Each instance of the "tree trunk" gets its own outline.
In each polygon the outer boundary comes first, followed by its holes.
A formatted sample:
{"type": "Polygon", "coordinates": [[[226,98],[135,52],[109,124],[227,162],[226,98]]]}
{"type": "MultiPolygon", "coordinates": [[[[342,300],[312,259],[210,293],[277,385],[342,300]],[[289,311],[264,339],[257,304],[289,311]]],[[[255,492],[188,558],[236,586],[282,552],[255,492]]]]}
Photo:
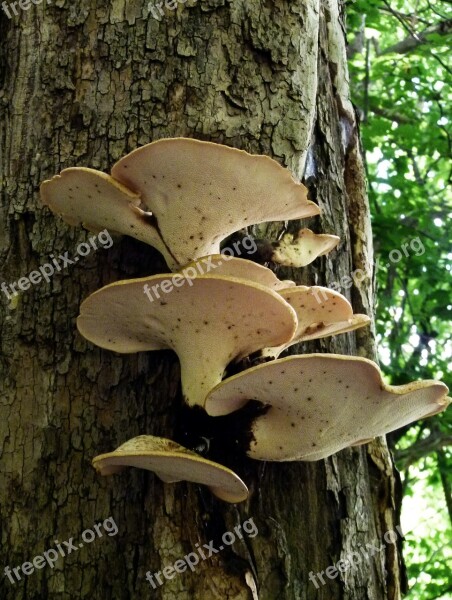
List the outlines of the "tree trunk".
{"type": "MultiPolygon", "coordinates": [[[[171,352],[119,355],[89,345],[76,331],[75,321],[81,301],[101,286],[120,279],[166,271],[159,253],[132,239],[121,238],[108,250],[101,248],[10,299],[1,294],[0,495],[0,569],[17,567],[72,537],[78,547],[82,532],[111,517],[119,530],[75,549],[52,568],[47,564],[13,582],[5,574],[0,581],[1,599],[81,598],[112,600],[146,597],[169,599],[395,599],[400,597],[399,544],[383,544],[382,535],[397,525],[398,500],[392,463],[384,441],[344,451],[322,462],[266,463],[247,461],[242,474],[252,492],[248,502],[232,506],[214,499],[207,490],[192,484],[164,484],[149,472],[130,469],[114,477],[100,478],[91,466],[92,458],[144,433],[173,438],[181,402],[178,361],[171,352]],[[243,539],[154,589],[146,578],[214,539],[217,549],[221,535],[251,518],[259,534],[243,539]],[[309,578],[368,543],[385,547],[334,578],[309,578]]],[[[75,4],[59,0],[1,14],[0,87],[1,281],[12,283],[60,255],[74,256],[77,245],[93,235],[66,225],[39,204],[39,183],[69,166],[87,166],[108,172],[115,160],[139,146],[162,137],[184,136],[213,141],[274,157],[309,185],[311,198],[323,208],[322,218],[311,219],[307,226],[342,237],[338,251],[303,270],[279,270],[279,274],[307,284],[329,284],[361,268],[369,277],[344,293],[352,298],[355,312],[373,313],[372,254],[368,207],[356,119],[349,99],[342,6],[337,0],[247,0],[180,0],[177,9],[151,10],[143,0],[116,0],[110,3],[81,0],[75,4]]],[[[302,346],[301,351],[337,352],[374,358],[373,334],[366,330],[302,346]]],[[[285,226],[280,223],[254,229],[275,239],[285,226]]]]}

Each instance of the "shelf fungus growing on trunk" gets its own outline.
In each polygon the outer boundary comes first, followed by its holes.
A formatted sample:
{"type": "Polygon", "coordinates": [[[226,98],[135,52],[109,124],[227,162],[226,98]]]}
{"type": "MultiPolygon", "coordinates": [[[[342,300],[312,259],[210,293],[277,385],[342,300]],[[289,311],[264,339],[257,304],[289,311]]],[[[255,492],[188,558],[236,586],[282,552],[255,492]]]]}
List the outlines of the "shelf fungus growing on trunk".
{"type": "Polygon", "coordinates": [[[421,381],[399,386],[386,385],[376,364],[367,359],[329,354],[309,354],[279,359],[254,367],[225,380],[209,393],[205,407],[210,416],[221,416],[239,410],[250,400],[259,401],[268,407],[268,411],[253,422],[251,433],[253,438],[247,453],[253,459],[273,461],[313,461],[328,457],[344,448],[360,444],[404,426],[419,419],[439,413],[446,408],[451,399],[447,397],[448,388],[442,383],[435,381],[421,381]]]}
{"type": "Polygon", "coordinates": [[[316,286],[297,286],[293,281],[285,280],[279,280],[270,269],[247,260],[221,255],[216,255],[202,258],[189,264],[184,270],[193,269],[193,272],[208,273],[215,271],[215,275],[223,275],[243,279],[266,286],[274,290],[293,307],[297,315],[297,329],[292,339],[283,345],[275,348],[267,348],[262,351],[263,356],[275,358],[279,356],[283,350],[297,343],[352,331],[370,323],[370,318],[366,315],[353,313],[352,306],[342,294],[324,287],[316,286]]]}
{"type": "Polygon", "coordinates": [[[296,234],[287,233],[277,242],[273,244],[273,248],[272,261],[285,266],[294,267],[303,267],[309,265],[318,257],[330,253],[339,243],[340,239],[338,236],[327,234],[316,234],[308,229],[302,229],[296,234]]]}
{"type": "Polygon", "coordinates": [[[296,286],[295,282],[288,280],[280,280],[271,269],[252,261],[223,254],[218,254],[209,256],[203,257],[186,265],[182,272],[188,273],[192,272],[198,274],[212,274],[215,270],[215,275],[228,276],[247,280],[248,281],[263,285],[277,291],[290,288],[296,286]]]}
{"type": "Polygon", "coordinates": [[[370,323],[370,318],[366,315],[353,313],[352,307],[346,298],[339,293],[319,286],[310,287],[306,286],[298,286],[278,290],[279,294],[293,307],[297,315],[298,323],[297,330],[293,338],[289,341],[277,348],[268,348],[263,351],[264,356],[276,358],[287,348],[297,343],[339,334],[355,330],[370,323]]]}
{"type": "Polygon", "coordinates": [[[123,353],[165,349],[172,349],[177,353],[181,366],[182,390],[188,404],[203,406],[207,393],[221,381],[228,364],[268,346],[284,344],[293,337],[297,324],[296,312],[278,293],[262,285],[242,279],[210,275],[187,278],[180,274],[169,274],[117,282],[109,285],[92,294],[82,303],[77,325],[80,332],[86,339],[103,348],[123,353]]]}
{"type": "MultiPolygon", "coordinates": [[[[75,167],[64,170],[59,175],[42,183],[41,194],[43,203],[70,224],[83,224],[88,228],[99,230],[106,228],[135,237],[157,248],[163,255],[170,269],[175,270],[193,260],[206,255],[219,254],[221,241],[231,234],[245,227],[260,223],[306,218],[320,213],[319,207],[307,198],[307,188],[293,179],[289,171],[267,156],[252,155],[244,151],[218,144],[185,138],[161,139],[135,150],[116,163],[112,169],[112,176],[91,169],[75,167]]],[[[309,241],[307,255],[316,245],[315,238],[309,241]]],[[[285,257],[285,264],[291,264],[282,246],[278,252],[285,257]]],[[[324,253],[324,240],[318,253],[324,253]]]]}
{"type": "Polygon", "coordinates": [[[81,167],[64,169],[61,174],[41,183],[41,196],[42,202],[69,224],[74,226],[83,225],[86,229],[97,232],[106,228],[112,233],[126,234],[154,247],[161,252],[166,260],[172,260],[164,243],[153,223],[152,215],[146,214],[140,207],[141,201],[138,195],[108,175],[95,170],[81,167]]]}
{"type": "MultiPolygon", "coordinates": [[[[273,159],[217,144],[185,138],[162,139],[135,150],[114,164],[110,175],[89,168],[70,168],[40,186],[43,203],[69,223],[97,231],[104,229],[131,236],[161,251],[172,273],[113,283],[95,292],[84,301],[76,325],[83,336],[100,347],[122,353],[171,349],[180,357],[183,398],[174,435],[184,446],[163,438],[141,436],[128,441],[113,452],[96,457],[93,464],[103,474],[111,474],[128,465],[153,470],[164,482],[187,480],[207,485],[217,497],[232,503],[247,499],[248,488],[235,473],[218,462],[239,468],[247,453],[252,459],[277,461],[318,460],[444,410],[450,401],[445,384],[434,381],[421,381],[401,386],[386,386],[377,365],[366,359],[328,354],[311,354],[278,359],[280,353],[295,343],[351,331],[370,323],[367,315],[353,314],[352,306],[343,295],[322,287],[296,286],[293,281],[280,281],[271,270],[254,262],[230,256],[219,244],[229,236],[255,224],[304,218],[319,214],[319,207],[307,199],[307,189],[273,159]],[[208,440],[204,448],[198,440],[208,440]]],[[[340,240],[336,235],[317,234],[305,228],[295,233],[287,233],[278,241],[260,240],[253,245],[260,261],[301,268],[334,249],[340,240]]]]}
{"type": "Polygon", "coordinates": [[[168,439],[147,435],[143,435],[129,440],[110,453],[100,455],[94,458],[93,465],[101,475],[110,475],[120,472],[126,467],[135,467],[153,471],[164,483],[173,483],[183,481],[188,481],[208,486],[212,493],[222,500],[232,503],[240,503],[248,498],[248,489],[244,482],[232,471],[224,466],[204,458],[198,454],[168,439]]]}

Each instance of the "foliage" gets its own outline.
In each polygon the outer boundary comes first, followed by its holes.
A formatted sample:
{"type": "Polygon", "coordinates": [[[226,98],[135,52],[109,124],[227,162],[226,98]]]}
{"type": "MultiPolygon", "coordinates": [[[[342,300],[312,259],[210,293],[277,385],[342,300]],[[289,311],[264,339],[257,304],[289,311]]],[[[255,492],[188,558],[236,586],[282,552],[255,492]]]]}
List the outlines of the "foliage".
{"type": "MultiPolygon", "coordinates": [[[[350,70],[354,102],[361,115],[361,136],[366,155],[378,271],[377,275],[378,291],[377,326],[382,362],[391,382],[397,384],[420,378],[440,378],[452,387],[448,368],[452,355],[451,249],[448,222],[452,215],[451,173],[452,127],[447,113],[450,108],[452,71],[448,59],[452,38],[452,4],[438,0],[358,0],[348,5],[348,26],[350,70]]],[[[437,528],[432,527],[430,536],[422,537],[416,530],[408,538],[406,554],[411,584],[416,583],[407,597],[419,600],[450,597],[451,592],[446,557],[439,549],[446,544],[452,521],[451,472],[452,409],[445,414],[416,424],[392,437],[404,481],[404,489],[407,497],[420,488],[437,504],[435,511],[443,517],[437,528]]]]}
{"type": "Polygon", "coordinates": [[[414,471],[415,480],[406,489],[404,516],[402,520],[402,526],[406,539],[404,550],[405,559],[409,567],[410,591],[407,599],[421,600],[437,598],[450,599],[452,590],[450,577],[452,558],[452,547],[450,542],[452,535],[452,528],[444,522],[445,501],[440,485],[433,481],[438,474],[434,457],[429,456],[424,459],[414,471]],[[421,513],[421,519],[409,519],[416,511],[421,513]]]}

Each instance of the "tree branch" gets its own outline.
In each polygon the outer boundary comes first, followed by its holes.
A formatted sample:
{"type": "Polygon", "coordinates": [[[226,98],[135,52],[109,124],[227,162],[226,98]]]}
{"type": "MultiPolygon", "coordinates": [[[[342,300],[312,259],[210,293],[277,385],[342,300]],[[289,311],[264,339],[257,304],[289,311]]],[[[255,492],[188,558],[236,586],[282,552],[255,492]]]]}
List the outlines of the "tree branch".
{"type": "Polygon", "coordinates": [[[399,470],[405,470],[414,463],[426,456],[436,451],[435,453],[442,452],[442,448],[449,446],[452,442],[452,435],[436,430],[438,431],[432,431],[426,438],[419,440],[404,450],[394,450],[394,456],[399,470]]]}
{"type": "Polygon", "coordinates": [[[447,592],[452,591],[452,585],[451,585],[447,587],[447,588],[440,591],[439,594],[432,597],[428,598],[428,600],[439,600],[442,598],[444,598],[444,594],[447,592]]]}
{"type": "MultiPolygon", "coordinates": [[[[445,453],[442,449],[438,449],[436,453],[437,459],[437,464],[441,479],[444,494],[449,515],[450,522],[452,526],[452,494],[450,480],[449,482],[447,471],[448,471],[447,460],[445,453]]],[[[452,441],[452,435],[451,438],[452,441]]]]}
{"type": "Polygon", "coordinates": [[[371,106],[370,109],[371,112],[388,120],[396,122],[400,124],[413,124],[414,122],[413,120],[405,116],[400,114],[394,113],[386,109],[379,107],[371,106]]]}
{"type": "MultiPolygon", "coordinates": [[[[439,35],[444,36],[449,35],[452,31],[452,20],[444,20],[446,21],[441,21],[425,29],[418,34],[404,23],[405,26],[409,31],[411,35],[400,42],[381,51],[379,56],[392,53],[405,54],[410,52],[421,45],[425,44],[429,41],[429,37],[433,35],[439,35]]],[[[401,20],[393,13],[399,21],[401,20]]]]}

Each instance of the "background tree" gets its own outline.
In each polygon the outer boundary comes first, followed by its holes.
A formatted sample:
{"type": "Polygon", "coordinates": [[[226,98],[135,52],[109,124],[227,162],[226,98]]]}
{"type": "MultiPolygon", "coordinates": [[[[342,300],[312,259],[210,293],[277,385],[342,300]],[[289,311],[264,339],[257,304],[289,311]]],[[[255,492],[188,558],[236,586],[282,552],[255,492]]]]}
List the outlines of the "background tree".
{"type": "MultiPolygon", "coordinates": [[[[368,542],[373,544],[397,524],[398,492],[390,457],[384,441],[342,452],[320,463],[244,463],[242,473],[253,492],[249,502],[233,507],[214,500],[207,491],[190,484],[164,485],[150,473],[131,470],[116,478],[100,479],[94,472],[90,459],[143,432],[172,437],[181,404],[177,359],[170,352],[120,356],[92,347],[76,333],[75,322],[81,300],[103,285],[119,279],[165,271],[158,253],[131,239],[121,239],[107,253],[101,250],[42,284],[1,305],[0,484],[1,565],[18,566],[63,539],[77,536],[96,522],[112,515],[120,530],[114,538],[106,536],[61,560],[53,570],[44,567],[13,586],[3,576],[1,598],[128,598],[151,595],[144,573],[157,571],[191,551],[196,544],[214,540],[247,518],[254,518],[259,535],[199,565],[198,570],[173,579],[151,594],[163,598],[258,598],[263,599],[400,598],[399,548],[391,544],[357,568],[317,589],[308,578],[368,542]]],[[[349,97],[342,5],[334,0],[273,1],[268,3],[215,0],[187,1],[156,20],[143,0],[102,2],[81,0],[74,5],[61,2],[28,7],[10,18],[1,14],[0,91],[1,279],[11,283],[49,260],[49,255],[70,252],[89,234],[64,225],[39,205],[39,183],[68,166],[83,165],[108,171],[114,161],[137,146],[162,137],[190,135],[273,156],[306,182],[324,214],[308,226],[342,237],[338,251],[301,272],[279,271],[305,284],[338,281],[356,267],[364,270],[370,278],[349,292],[356,312],[373,312],[372,249],[364,176],[356,119],[349,97]]],[[[326,351],[375,357],[372,332],[365,331],[303,346],[303,350],[326,351]]],[[[272,238],[284,231],[284,223],[258,229],[272,238]]]]}
{"type": "MultiPolygon", "coordinates": [[[[450,2],[398,0],[389,2],[357,1],[348,12],[349,50],[353,98],[362,116],[361,132],[365,149],[376,253],[378,289],[377,327],[381,360],[392,383],[403,383],[418,378],[441,378],[451,387],[450,366],[452,356],[450,280],[451,267],[450,220],[452,216],[451,175],[451,125],[449,115],[452,98],[450,52],[452,40],[452,10],[450,2]],[[397,254],[405,243],[409,245],[415,239],[418,250],[397,254]]],[[[452,524],[451,468],[452,414],[448,412],[398,431],[388,436],[398,467],[402,471],[405,512],[417,507],[414,531],[407,531],[407,562],[411,589],[409,597],[418,600],[450,597],[452,558],[450,547],[452,524]]]]}

